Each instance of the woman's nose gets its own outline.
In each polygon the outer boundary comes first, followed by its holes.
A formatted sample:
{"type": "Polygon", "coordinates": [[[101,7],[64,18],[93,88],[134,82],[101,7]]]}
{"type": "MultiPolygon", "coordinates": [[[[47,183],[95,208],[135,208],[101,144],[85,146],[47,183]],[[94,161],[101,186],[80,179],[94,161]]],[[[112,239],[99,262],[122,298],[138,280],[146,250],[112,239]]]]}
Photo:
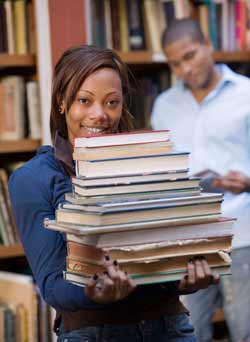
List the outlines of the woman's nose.
{"type": "Polygon", "coordinates": [[[107,113],[106,115],[105,110],[103,106],[104,105],[98,104],[96,104],[92,106],[90,113],[90,118],[93,119],[97,119],[102,120],[106,119],[107,113]]]}

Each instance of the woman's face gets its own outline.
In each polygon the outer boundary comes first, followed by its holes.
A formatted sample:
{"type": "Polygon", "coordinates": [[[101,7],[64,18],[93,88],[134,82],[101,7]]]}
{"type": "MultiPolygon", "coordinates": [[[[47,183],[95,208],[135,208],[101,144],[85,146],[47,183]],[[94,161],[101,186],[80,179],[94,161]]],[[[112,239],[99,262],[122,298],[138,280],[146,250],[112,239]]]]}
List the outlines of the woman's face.
{"type": "Polygon", "coordinates": [[[77,137],[83,137],[93,135],[99,135],[116,131],[122,114],[123,102],[123,97],[121,80],[117,72],[110,68],[101,68],[93,73],[84,81],[76,95],[75,99],[66,115],[66,121],[67,125],[69,142],[74,146],[74,139],[77,137]]]}

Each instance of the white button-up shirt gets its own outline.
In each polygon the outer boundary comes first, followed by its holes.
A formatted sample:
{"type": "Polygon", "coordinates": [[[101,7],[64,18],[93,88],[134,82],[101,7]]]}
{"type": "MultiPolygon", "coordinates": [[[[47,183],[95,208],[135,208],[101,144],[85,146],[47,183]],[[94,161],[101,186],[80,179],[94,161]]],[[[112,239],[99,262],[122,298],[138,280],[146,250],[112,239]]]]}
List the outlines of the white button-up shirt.
{"type": "MultiPolygon", "coordinates": [[[[217,65],[222,78],[216,87],[205,97],[201,103],[197,102],[190,91],[181,81],[177,81],[176,85],[159,95],[156,100],[153,108],[152,117],[152,125],[153,129],[170,129],[172,133],[172,139],[177,150],[186,151],[191,152],[190,161],[189,165],[191,174],[210,169],[215,171],[222,175],[226,174],[229,170],[239,171],[250,176],[250,79],[244,76],[235,73],[225,65],[217,65]]],[[[237,247],[250,246],[250,194],[244,193],[238,195],[234,195],[230,193],[225,193],[222,208],[222,214],[225,216],[236,217],[238,220],[235,226],[233,246],[237,247]]]]}

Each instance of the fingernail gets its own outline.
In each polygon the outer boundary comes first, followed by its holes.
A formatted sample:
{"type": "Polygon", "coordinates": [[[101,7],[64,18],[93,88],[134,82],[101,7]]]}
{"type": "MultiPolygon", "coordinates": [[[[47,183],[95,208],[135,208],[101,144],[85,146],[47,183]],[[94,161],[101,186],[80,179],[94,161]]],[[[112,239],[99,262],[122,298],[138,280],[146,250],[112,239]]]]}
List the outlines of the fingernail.
{"type": "Polygon", "coordinates": [[[93,276],[93,280],[97,280],[98,279],[98,275],[95,273],[93,276]]]}
{"type": "Polygon", "coordinates": [[[118,264],[117,260],[114,260],[113,262],[114,266],[118,266],[118,264]]]}
{"type": "Polygon", "coordinates": [[[108,261],[110,260],[110,256],[109,255],[105,255],[105,260],[108,261]]]}

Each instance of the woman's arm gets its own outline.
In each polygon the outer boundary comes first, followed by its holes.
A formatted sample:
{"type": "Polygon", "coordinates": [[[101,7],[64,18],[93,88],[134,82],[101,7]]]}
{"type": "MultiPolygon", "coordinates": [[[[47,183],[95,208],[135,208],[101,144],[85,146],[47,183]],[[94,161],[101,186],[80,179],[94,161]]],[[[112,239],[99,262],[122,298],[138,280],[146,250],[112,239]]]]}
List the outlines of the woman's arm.
{"type": "MultiPolygon", "coordinates": [[[[55,213],[55,209],[53,205],[53,192],[48,183],[44,183],[43,169],[38,170],[36,175],[35,171],[24,166],[12,174],[9,181],[9,189],[13,211],[19,233],[27,258],[35,279],[46,302],[57,310],[68,310],[73,311],[85,308],[102,308],[104,305],[99,305],[90,300],[85,294],[83,288],[79,287],[68,282],[63,279],[62,271],[66,269],[66,245],[62,234],[58,232],[50,231],[44,228],[43,223],[45,216],[53,220],[55,213]]],[[[47,174],[48,179],[52,175],[47,174]]],[[[63,190],[62,192],[62,201],[63,199],[63,190]]]]}

